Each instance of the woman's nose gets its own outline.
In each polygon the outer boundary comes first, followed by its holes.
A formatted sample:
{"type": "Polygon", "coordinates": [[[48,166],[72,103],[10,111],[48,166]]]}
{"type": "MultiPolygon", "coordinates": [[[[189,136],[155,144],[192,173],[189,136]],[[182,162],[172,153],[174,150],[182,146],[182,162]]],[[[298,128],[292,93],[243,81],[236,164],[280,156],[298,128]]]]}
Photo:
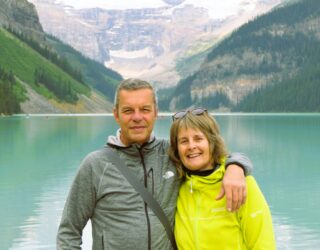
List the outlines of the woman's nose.
{"type": "Polygon", "coordinates": [[[194,141],[192,140],[190,140],[188,145],[190,150],[191,149],[192,149],[196,147],[196,145],[194,141]]]}

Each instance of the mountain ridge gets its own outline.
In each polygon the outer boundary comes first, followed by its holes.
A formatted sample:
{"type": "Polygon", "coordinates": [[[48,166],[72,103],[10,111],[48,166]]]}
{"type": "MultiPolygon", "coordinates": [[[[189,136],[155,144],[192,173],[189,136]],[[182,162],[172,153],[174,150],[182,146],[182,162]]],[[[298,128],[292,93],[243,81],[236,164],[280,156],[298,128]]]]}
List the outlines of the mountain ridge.
{"type": "MultiPolygon", "coordinates": [[[[176,89],[171,96],[172,100],[166,108],[173,110],[184,108],[194,105],[205,105],[214,110],[228,110],[252,112],[256,111],[271,112],[275,111],[282,112],[306,111],[303,101],[292,100],[290,91],[298,91],[305,96],[312,96],[318,92],[318,85],[308,79],[313,78],[312,74],[317,75],[316,70],[308,70],[313,65],[317,65],[319,47],[320,33],[319,27],[320,13],[320,3],[312,0],[293,1],[278,7],[268,13],[258,17],[237,29],[224,40],[212,48],[199,70],[189,77],[181,80],[176,89]],[[272,92],[277,99],[272,98],[266,99],[272,92]],[[283,82],[287,88],[279,88],[283,82]],[[287,108],[283,104],[283,100],[287,100],[287,108]],[[295,86],[299,78],[300,87],[295,86]],[[305,89],[301,81],[306,80],[305,89]],[[305,79],[300,77],[299,74],[303,75],[305,79]],[[250,100],[251,104],[245,102],[250,100]],[[277,102],[272,103],[271,99],[277,102]],[[279,107],[275,107],[278,102],[279,107]]],[[[316,100],[307,110],[312,111],[320,111],[316,100]]],[[[295,92],[294,97],[298,98],[299,94],[295,92]]]]}

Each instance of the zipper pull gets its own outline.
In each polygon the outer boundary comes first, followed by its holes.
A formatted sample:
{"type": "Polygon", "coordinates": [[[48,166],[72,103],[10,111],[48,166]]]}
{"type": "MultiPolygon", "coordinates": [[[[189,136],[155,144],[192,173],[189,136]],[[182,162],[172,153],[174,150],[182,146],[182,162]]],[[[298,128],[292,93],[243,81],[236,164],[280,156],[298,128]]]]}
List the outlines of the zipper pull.
{"type": "Polygon", "coordinates": [[[193,188],[192,177],[190,180],[190,191],[189,189],[190,193],[193,193],[193,188]]]}

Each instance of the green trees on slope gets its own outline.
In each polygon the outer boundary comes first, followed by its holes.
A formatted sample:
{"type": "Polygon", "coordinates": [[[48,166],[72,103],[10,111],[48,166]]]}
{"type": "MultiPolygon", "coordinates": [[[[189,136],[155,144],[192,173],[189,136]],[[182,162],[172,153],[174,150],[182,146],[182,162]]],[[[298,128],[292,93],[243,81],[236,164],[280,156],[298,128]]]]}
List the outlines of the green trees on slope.
{"type": "Polygon", "coordinates": [[[20,102],[24,101],[26,98],[25,94],[25,90],[21,85],[17,83],[12,73],[8,73],[0,67],[0,114],[10,115],[14,113],[19,113],[21,110],[20,106],[20,102]]]}
{"type": "Polygon", "coordinates": [[[21,32],[18,32],[11,27],[10,26],[5,29],[15,36],[20,40],[27,44],[41,55],[56,65],[79,82],[85,85],[83,78],[83,76],[80,70],[71,65],[67,59],[59,55],[48,46],[46,45],[42,45],[37,41],[21,32]]]}
{"type": "Polygon", "coordinates": [[[71,82],[59,76],[56,77],[53,75],[43,67],[40,67],[35,70],[35,84],[39,86],[41,84],[42,84],[50,91],[55,94],[55,95],[59,100],[63,100],[70,103],[75,103],[78,101],[78,97],[76,92],[71,86],[71,82]]]}
{"type": "Polygon", "coordinates": [[[255,112],[320,112],[320,65],[316,65],[304,68],[303,70],[299,72],[298,76],[290,79],[283,80],[282,82],[258,89],[243,99],[232,111],[255,112]]]}
{"type": "Polygon", "coordinates": [[[320,0],[301,0],[292,2],[277,8],[268,13],[258,17],[237,29],[224,40],[214,46],[198,71],[184,79],[180,81],[175,92],[173,105],[178,108],[187,107],[193,104],[190,97],[190,90],[220,83],[234,84],[239,79],[245,79],[253,82],[252,89],[256,87],[260,81],[263,86],[250,93],[251,89],[247,88],[249,93],[234,107],[224,99],[223,93],[196,102],[206,106],[211,109],[216,109],[218,105],[224,105],[234,111],[253,112],[319,112],[320,108],[320,79],[319,75],[320,69],[320,41],[319,36],[320,28],[320,0]]]}
{"type": "Polygon", "coordinates": [[[58,101],[67,102],[74,104],[78,99],[78,94],[90,95],[91,90],[89,86],[77,80],[56,64],[51,60],[44,56],[38,51],[34,49],[28,44],[4,29],[0,28],[0,67],[13,75],[18,79],[26,83],[37,92],[49,99],[52,98],[58,101]]]}
{"type": "Polygon", "coordinates": [[[104,95],[111,101],[113,101],[113,97],[118,83],[122,80],[122,76],[118,73],[106,67],[102,64],[89,58],[84,56],[69,45],[63,43],[58,39],[50,35],[46,35],[47,41],[54,49],[74,66],[82,72],[84,81],[89,85],[100,92],[104,95]]]}

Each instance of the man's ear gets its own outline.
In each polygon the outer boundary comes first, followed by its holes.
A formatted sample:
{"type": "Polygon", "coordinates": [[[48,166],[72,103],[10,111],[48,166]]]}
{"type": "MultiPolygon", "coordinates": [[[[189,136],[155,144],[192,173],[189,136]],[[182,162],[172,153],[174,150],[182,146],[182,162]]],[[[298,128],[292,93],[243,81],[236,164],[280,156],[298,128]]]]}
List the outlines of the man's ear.
{"type": "Polygon", "coordinates": [[[158,118],[158,108],[155,108],[155,118],[158,118]]]}
{"type": "Polygon", "coordinates": [[[117,109],[115,106],[113,109],[113,115],[116,121],[118,122],[119,118],[119,114],[117,109]]]}

